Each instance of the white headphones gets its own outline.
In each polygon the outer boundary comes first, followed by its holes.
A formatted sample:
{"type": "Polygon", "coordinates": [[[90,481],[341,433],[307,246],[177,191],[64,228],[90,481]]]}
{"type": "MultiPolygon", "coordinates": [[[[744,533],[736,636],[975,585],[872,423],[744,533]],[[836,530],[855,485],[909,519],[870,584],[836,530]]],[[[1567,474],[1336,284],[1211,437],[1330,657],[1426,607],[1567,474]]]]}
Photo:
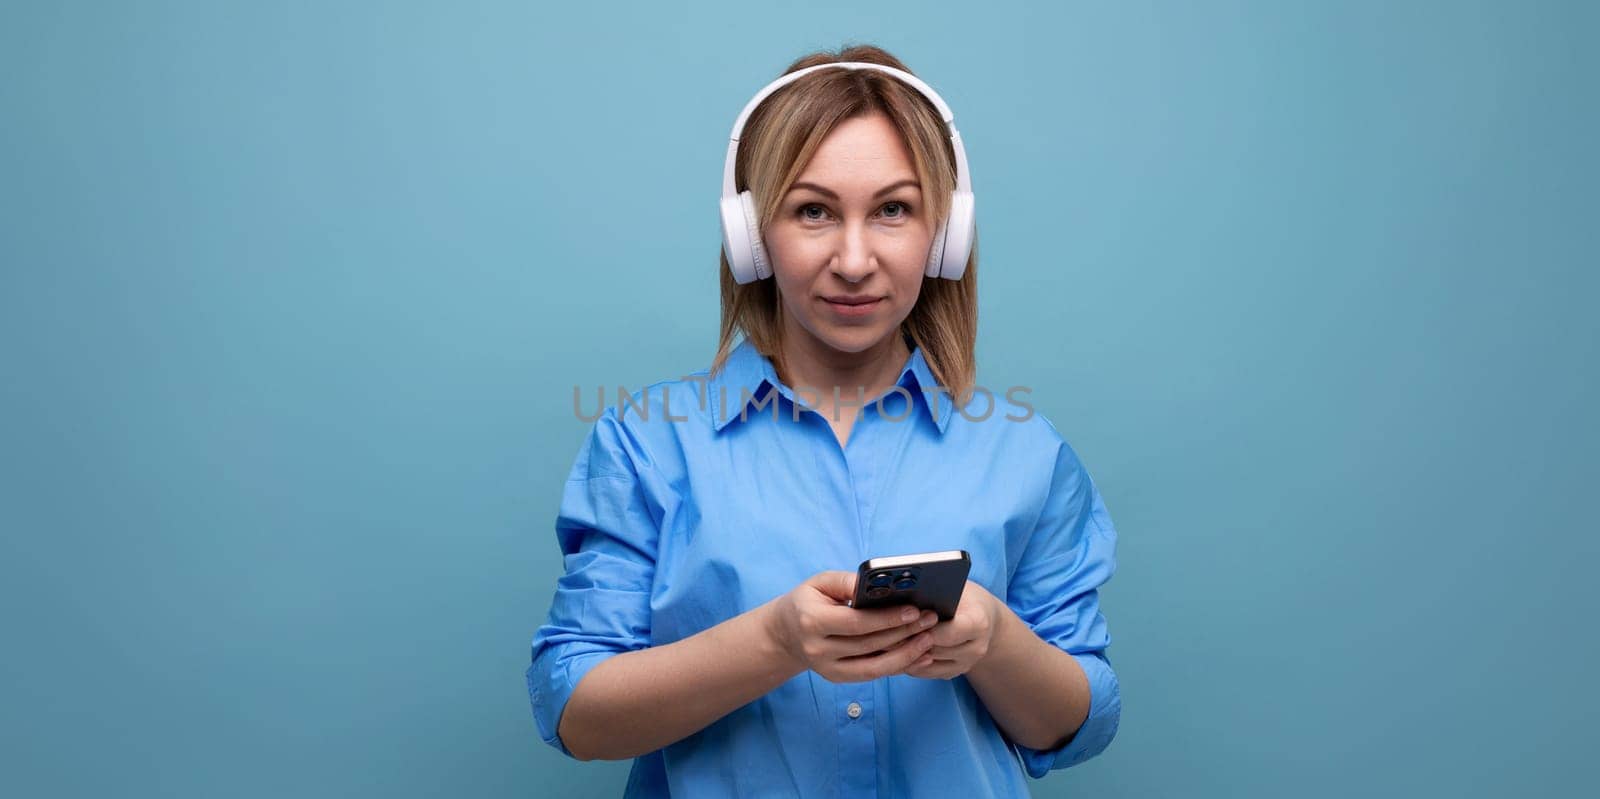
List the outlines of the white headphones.
{"type": "Polygon", "coordinates": [[[913,75],[891,67],[865,62],[838,62],[811,66],[782,76],[765,87],[748,102],[734,124],[727,152],[720,205],[724,250],[736,283],[743,284],[770,277],[772,272],[758,226],[759,218],[751,191],[736,192],[734,177],[739,138],[749,116],[762,100],[783,86],[813,71],[832,68],[879,71],[894,76],[917,90],[932,102],[949,129],[956,165],[956,186],[952,193],[949,214],[934,235],[925,269],[925,276],[958,280],[962,277],[969,257],[975,229],[974,204],[965,151],[950,108],[933,89],[913,75]]]}

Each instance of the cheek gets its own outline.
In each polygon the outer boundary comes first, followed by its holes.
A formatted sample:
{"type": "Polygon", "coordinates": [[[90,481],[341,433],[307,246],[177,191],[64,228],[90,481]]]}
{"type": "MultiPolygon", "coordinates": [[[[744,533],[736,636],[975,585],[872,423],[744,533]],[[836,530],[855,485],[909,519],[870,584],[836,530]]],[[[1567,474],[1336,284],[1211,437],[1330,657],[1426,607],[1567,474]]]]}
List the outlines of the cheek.
{"type": "Polygon", "coordinates": [[[820,250],[816,242],[790,233],[780,227],[763,234],[763,243],[776,276],[780,282],[802,280],[804,275],[811,272],[814,264],[820,256],[820,250]]]}
{"type": "Polygon", "coordinates": [[[931,242],[931,237],[921,233],[909,233],[903,237],[897,239],[897,260],[921,261],[926,258],[931,242]]]}
{"type": "Polygon", "coordinates": [[[795,262],[791,247],[779,237],[764,234],[762,243],[768,259],[769,265],[774,271],[775,275],[781,280],[783,276],[783,268],[788,268],[795,262]]]}
{"type": "Polygon", "coordinates": [[[914,305],[919,298],[924,279],[925,255],[908,262],[896,271],[894,279],[896,294],[903,299],[909,305],[914,305]]]}
{"type": "Polygon", "coordinates": [[[931,235],[906,236],[899,242],[894,255],[894,280],[902,291],[913,290],[920,287],[932,243],[931,235]]]}

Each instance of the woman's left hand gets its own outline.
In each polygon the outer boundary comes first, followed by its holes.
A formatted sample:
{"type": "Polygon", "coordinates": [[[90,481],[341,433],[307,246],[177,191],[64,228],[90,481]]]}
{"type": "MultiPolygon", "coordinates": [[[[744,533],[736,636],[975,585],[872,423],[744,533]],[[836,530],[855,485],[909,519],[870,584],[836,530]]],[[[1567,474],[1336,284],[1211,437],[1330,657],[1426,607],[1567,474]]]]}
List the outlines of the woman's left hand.
{"type": "Polygon", "coordinates": [[[999,628],[1001,613],[1007,610],[1002,602],[979,584],[968,579],[955,614],[950,620],[941,620],[928,631],[932,637],[932,645],[928,652],[904,670],[904,674],[927,679],[951,679],[967,672],[988,653],[994,632],[999,628]]]}

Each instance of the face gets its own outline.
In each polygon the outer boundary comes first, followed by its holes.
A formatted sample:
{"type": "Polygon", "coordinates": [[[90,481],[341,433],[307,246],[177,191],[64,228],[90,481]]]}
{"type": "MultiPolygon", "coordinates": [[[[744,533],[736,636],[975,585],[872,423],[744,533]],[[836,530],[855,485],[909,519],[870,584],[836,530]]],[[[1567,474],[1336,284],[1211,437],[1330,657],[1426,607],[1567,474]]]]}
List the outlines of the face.
{"type": "Polygon", "coordinates": [[[880,113],[844,120],[829,133],[781,203],[776,218],[762,232],[783,306],[786,341],[795,342],[794,336],[808,337],[806,343],[849,354],[867,350],[896,332],[915,305],[920,292],[934,228],[926,214],[910,154],[887,116],[880,113]]]}

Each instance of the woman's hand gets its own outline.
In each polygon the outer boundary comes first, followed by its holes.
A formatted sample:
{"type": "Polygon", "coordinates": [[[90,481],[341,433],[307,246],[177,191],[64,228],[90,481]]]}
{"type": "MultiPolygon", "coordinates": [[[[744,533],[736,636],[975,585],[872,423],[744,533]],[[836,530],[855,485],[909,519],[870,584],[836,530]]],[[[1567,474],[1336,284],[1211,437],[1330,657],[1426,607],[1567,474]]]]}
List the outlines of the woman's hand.
{"type": "Polygon", "coordinates": [[[903,672],[928,649],[933,639],[925,632],[938,620],[935,613],[907,607],[856,609],[845,604],[854,594],[857,575],[847,571],[826,571],[816,574],[770,605],[769,634],[800,670],[811,669],[832,682],[860,682],[903,672]]]}
{"type": "Polygon", "coordinates": [[[966,673],[988,653],[995,632],[999,627],[1004,604],[980,584],[967,580],[956,613],[951,619],[941,622],[931,630],[933,646],[903,671],[910,676],[932,679],[950,679],[966,673]]]}

